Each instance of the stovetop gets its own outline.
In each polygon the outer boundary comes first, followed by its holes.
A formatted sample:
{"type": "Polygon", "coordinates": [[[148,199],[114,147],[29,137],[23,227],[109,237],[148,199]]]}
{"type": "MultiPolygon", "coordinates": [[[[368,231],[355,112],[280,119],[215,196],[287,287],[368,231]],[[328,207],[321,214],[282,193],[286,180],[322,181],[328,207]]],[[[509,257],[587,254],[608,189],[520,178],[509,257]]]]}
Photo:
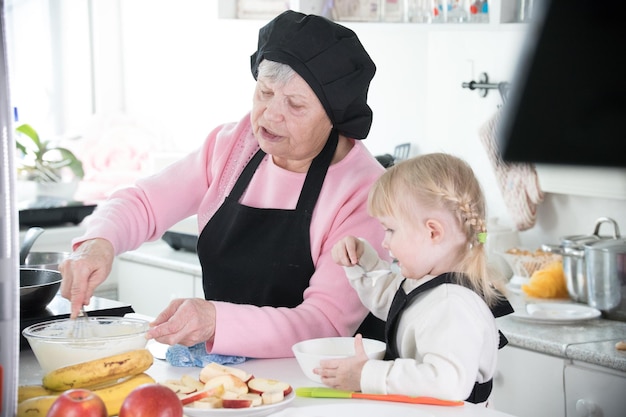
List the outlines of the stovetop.
{"type": "Polygon", "coordinates": [[[34,200],[20,202],[18,205],[19,217],[19,228],[39,226],[38,227],[62,225],[67,223],[78,224],[87,216],[95,210],[96,204],[79,201],[65,200],[52,197],[39,197],[34,200]]]}

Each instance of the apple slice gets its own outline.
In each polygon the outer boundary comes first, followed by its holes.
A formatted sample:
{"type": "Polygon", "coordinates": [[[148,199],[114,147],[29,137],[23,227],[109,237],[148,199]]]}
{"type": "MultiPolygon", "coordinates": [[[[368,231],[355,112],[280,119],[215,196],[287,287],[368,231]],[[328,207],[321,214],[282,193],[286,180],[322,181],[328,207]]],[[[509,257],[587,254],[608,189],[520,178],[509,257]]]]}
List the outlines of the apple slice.
{"type": "Polygon", "coordinates": [[[244,399],[248,399],[252,401],[252,407],[254,407],[259,406],[263,404],[263,401],[261,395],[256,393],[245,393],[247,394],[242,394],[238,397],[244,399]]]}
{"type": "Polygon", "coordinates": [[[252,407],[252,400],[248,399],[240,398],[231,399],[227,398],[223,398],[222,400],[223,408],[228,409],[226,408],[231,409],[235,408],[237,409],[244,408],[248,408],[252,407]]]}
{"type": "Polygon", "coordinates": [[[213,362],[207,365],[201,370],[199,378],[201,382],[205,383],[214,377],[226,374],[234,375],[246,383],[252,376],[245,371],[241,369],[220,364],[213,362]]]}
{"type": "Polygon", "coordinates": [[[249,390],[248,385],[244,381],[237,377],[231,374],[222,374],[222,375],[214,377],[208,380],[204,385],[205,389],[211,389],[222,385],[225,391],[230,391],[234,392],[238,394],[246,394],[249,390]]]}
{"type": "Polygon", "coordinates": [[[277,390],[269,391],[265,391],[261,394],[262,402],[265,405],[274,404],[283,401],[285,396],[283,391],[279,389],[277,390]]]}
{"type": "MultiPolygon", "coordinates": [[[[231,391],[225,391],[221,398],[224,400],[228,400],[243,399],[252,401],[251,407],[262,405],[263,403],[261,395],[256,393],[249,393],[239,394],[235,392],[231,391]]],[[[226,407],[229,408],[240,408],[238,407],[226,407]]]]}
{"type": "Polygon", "coordinates": [[[220,397],[224,392],[224,387],[220,385],[218,386],[207,389],[204,389],[191,394],[185,397],[181,398],[181,402],[184,406],[203,399],[210,397],[220,397]]]}
{"type": "Polygon", "coordinates": [[[197,391],[197,389],[181,383],[180,381],[176,380],[168,380],[164,382],[163,381],[162,385],[165,385],[177,394],[187,395],[197,391]]]}
{"type": "Polygon", "coordinates": [[[219,409],[223,408],[223,402],[221,398],[215,397],[207,397],[197,401],[193,402],[190,406],[194,408],[205,409],[219,409]]]}
{"type": "Polygon", "coordinates": [[[180,382],[181,383],[186,386],[190,387],[197,391],[203,390],[204,388],[204,383],[201,382],[197,379],[191,376],[191,375],[186,374],[181,377],[180,382]]]}
{"type": "Polygon", "coordinates": [[[253,378],[247,382],[250,392],[262,394],[269,391],[282,391],[283,396],[287,396],[292,390],[291,385],[283,381],[279,381],[274,379],[262,378],[253,378]]]}

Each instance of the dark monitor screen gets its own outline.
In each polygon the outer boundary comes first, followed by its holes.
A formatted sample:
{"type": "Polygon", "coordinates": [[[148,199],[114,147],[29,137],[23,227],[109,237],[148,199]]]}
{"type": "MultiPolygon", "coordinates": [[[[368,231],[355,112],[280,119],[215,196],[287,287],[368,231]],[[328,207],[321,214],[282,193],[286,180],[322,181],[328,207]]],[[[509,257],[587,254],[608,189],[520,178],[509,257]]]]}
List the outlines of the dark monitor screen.
{"type": "Polygon", "coordinates": [[[626,1],[610,0],[603,2],[576,0],[536,0],[533,20],[529,25],[528,32],[501,121],[499,145],[504,161],[570,165],[626,167],[626,153],[622,150],[626,142],[626,1]]]}

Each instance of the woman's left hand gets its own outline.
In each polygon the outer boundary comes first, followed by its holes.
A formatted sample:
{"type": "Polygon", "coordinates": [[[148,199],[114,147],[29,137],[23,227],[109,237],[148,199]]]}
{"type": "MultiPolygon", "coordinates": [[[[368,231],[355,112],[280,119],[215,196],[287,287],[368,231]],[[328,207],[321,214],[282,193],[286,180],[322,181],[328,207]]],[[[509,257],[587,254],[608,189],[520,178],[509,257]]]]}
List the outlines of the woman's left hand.
{"type": "Polygon", "coordinates": [[[170,345],[179,344],[187,346],[191,346],[204,341],[212,341],[214,336],[216,312],[215,307],[212,302],[197,298],[192,298],[188,299],[176,299],[170,302],[167,308],[159,314],[151,324],[151,327],[146,337],[155,339],[159,342],[170,345]]]}
{"type": "Polygon", "coordinates": [[[365,351],[361,334],[355,335],[355,356],[343,359],[332,359],[320,361],[320,367],[313,370],[314,373],[321,376],[322,382],[326,385],[336,389],[351,391],[361,391],[360,383],[361,373],[364,365],[369,359],[365,351]]]}

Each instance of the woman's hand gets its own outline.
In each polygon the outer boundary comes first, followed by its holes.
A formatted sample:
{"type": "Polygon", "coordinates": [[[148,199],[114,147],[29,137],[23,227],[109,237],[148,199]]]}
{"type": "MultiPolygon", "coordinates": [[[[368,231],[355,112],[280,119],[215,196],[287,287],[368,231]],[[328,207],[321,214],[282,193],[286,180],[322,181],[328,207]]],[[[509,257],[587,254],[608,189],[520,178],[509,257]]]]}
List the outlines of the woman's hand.
{"type": "Polygon", "coordinates": [[[159,314],[155,320],[151,323],[151,328],[147,334],[148,338],[154,338],[159,342],[164,343],[169,345],[180,344],[187,346],[191,346],[204,341],[212,341],[214,336],[215,329],[216,313],[215,307],[213,303],[199,298],[191,298],[189,299],[176,299],[170,302],[167,308],[159,314]]]}
{"type": "Polygon", "coordinates": [[[346,236],[335,244],[332,250],[332,258],[339,266],[353,266],[358,264],[360,258],[364,251],[364,243],[359,239],[353,236],[346,236]]]}
{"type": "Polygon", "coordinates": [[[336,389],[351,391],[361,391],[360,383],[361,373],[364,365],[369,359],[365,351],[361,334],[355,335],[355,356],[343,359],[332,359],[320,361],[320,367],[313,370],[315,374],[320,375],[322,383],[336,389]]]}
{"type": "Polygon", "coordinates": [[[114,249],[112,244],[108,240],[97,238],[83,242],[70,256],[59,265],[59,270],[62,276],[62,280],[60,289],[61,295],[71,301],[71,312],[70,317],[75,318],[78,314],[82,306],[87,305],[95,290],[101,283],[105,281],[111,271],[112,265],[114,258],[114,249]]]}

